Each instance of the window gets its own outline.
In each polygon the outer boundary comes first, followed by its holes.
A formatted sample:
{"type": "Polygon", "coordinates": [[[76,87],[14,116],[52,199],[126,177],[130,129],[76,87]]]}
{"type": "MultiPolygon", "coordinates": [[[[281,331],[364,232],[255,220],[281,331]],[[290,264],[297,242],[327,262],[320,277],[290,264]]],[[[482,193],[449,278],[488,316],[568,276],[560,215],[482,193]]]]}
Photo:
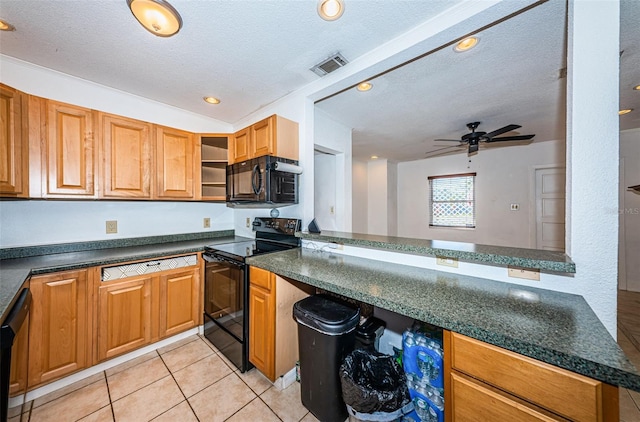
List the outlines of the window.
{"type": "Polygon", "coordinates": [[[457,227],[475,228],[475,179],[476,173],[461,174],[442,176],[433,176],[428,178],[430,190],[430,226],[457,227]]]}

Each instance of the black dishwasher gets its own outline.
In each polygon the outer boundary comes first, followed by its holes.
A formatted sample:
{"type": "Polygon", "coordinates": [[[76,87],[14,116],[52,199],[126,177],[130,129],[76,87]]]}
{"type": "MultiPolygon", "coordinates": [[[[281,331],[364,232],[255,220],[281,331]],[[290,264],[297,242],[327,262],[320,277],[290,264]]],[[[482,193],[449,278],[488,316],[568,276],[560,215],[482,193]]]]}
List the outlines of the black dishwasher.
{"type": "MultiPolygon", "coordinates": [[[[16,337],[20,332],[21,328],[25,322],[28,323],[28,318],[31,301],[31,294],[29,289],[25,288],[21,292],[16,302],[5,320],[0,327],[0,422],[6,422],[8,417],[8,410],[10,405],[9,400],[10,395],[19,395],[24,393],[24,391],[10,391],[11,370],[12,358],[12,348],[16,337]]],[[[27,361],[24,357],[14,356],[14,362],[20,362],[25,366],[27,361]]],[[[24,368],[20,373],[25,374],[24,368]]],[[[18,369],[14,367],[14,373],[18,369]]]]}

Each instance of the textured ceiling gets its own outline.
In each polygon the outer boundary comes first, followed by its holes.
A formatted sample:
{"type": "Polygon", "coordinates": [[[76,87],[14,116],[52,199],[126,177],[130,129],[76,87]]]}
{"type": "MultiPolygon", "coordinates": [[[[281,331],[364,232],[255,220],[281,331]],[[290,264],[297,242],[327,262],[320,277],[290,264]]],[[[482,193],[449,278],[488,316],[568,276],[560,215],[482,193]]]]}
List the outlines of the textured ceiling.
{"type": "Polygon", "coordinates": [[[0,15],[18,29],[14,32],[0,34],[0,52],[16,58],[231,123],[319,78],[308,69],[338,50],[350,61],[455,5],[460,0],[347,0],[345,12],[341,19],[331,22],[323,21],[316,12],[317,0],[170,0],[183,18],[183,29],[172,38],[155,37],[140,26],[129,11],[126,0],[2,0],[0,15]],[[213,107],[202,102],[202,96],[214,96],[222,99],[222,104],[213,107]]]}
{"type": "MultiPolygon", "coordinates": [[[[0,53],[233,124],[263,106],[319,78],[308,69],[337,50],[351,61],[456,5],[462,0],[348,0],[343,18],[329,23],[317,17],[315,0],[170,0],[183,17],[184,27],[172,38],[157,38],[142,28],[132,16],[124,0],[1,0],[0,15],[18,29],[12,33],[0,32],[0,53]],[[202,96],[218,96],[223,103],[215,107],[202,102],[202,96]]],[[[565,18],[564,1],[552,0],[481,32],[479,46],[465,54],[455,53],[448,47],[374,80],[374,89],[364,94],[350,90],[319,103],[318,107],[354,130],[354,157],[365,158],[373,154],[396,161],[426,158],[426,153],[452,144],[434,143],[435,138],[457,139],[467,133],[466,122],[481,121],[480,130],[488,132],[512,123],[523,125],[518,134],[536,133],[535,142],[564,138],[564,79],[558,79],[558,70],[564,66],[565,18]]],[[[621,0],[621,108],[635,108],[635,112],[620,118],[621,130],[640,126],[640,92],[630,88],[640,83],[640,0],[621,0]]]]}
{"type": "MultiPolygon", "coordinates": [[[[566,19],[565,2],[551,0],[479,33],[480,43],[467,53],[456,53],[450,46],[372,80],[373,90],[363,93],[352,89],[320,102],[315,105],[338,121],[353,128],[353,157],[365,160],[374,155],[396,161],[416,160],[444,154],[467,153],[466,145],[459,147],[457,143],[434,142],[435,138],[457,139],[469,132],[465,123],[481,121],[480,130],[489,132],[510,124],[520,124],[522,128],[504,135],[536,134],[533,143],[565,138],[566,78],[559,78],[560,70],[566,67],[566,19]]],[[[621,60],[621,108],[634,108],[636,112],[620,117],[621,130],[640,127],[640,91],[633,91],[631,87],[640,84],[640,32],[637,27],[640,17],[640,0],[621,0],[621,50],[625,50],[621,60]]],[[[480,144],[489,148],[506,147],[525,148],[526,143],[505,143],[501,144],[480,144]]]]}

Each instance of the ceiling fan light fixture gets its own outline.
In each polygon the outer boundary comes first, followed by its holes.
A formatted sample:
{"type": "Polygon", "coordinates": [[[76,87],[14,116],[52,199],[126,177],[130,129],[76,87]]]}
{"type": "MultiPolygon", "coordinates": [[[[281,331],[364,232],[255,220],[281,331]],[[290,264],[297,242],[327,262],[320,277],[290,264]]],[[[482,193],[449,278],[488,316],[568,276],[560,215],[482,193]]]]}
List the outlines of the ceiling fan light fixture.
{"type": "Polygon", "coordinates": [[[469,50],[476,46],[479,41],[479,38],[475,37],[467,37],[456,44],[454,48],[454,51],[459,52],[464,52],[469,50]]]}
{"type": "Polygon", "coordinates": [[[623,109],[619,110],[618,114],[621,116],[632,112],[635,109],[630,108],[628,109],[623,109]]]}
{"type": "Polygon", "coordinates": [[[340,18],[344,12],[345,6],[343,0],[319,0],[317,9],[319,16],[323,19],[328,21],[332,21],[336,20],[340,18]]]}
{"type": "Polygon", "coordinates": [[[182,19],[178,12],[166,0],[127,0],[127,3],[133,15],[144,28],[155,35],[161,37],[169,37],[177,33],[182,28],[182,19]]]}
{"type": "Polygon", "coordinates": [[[367,82],[363,82],[357,85],[357,90],[361,92],[365,92],[371,90],[373,86],[371,83],[367,82]]]}
{"type": "Polygon", "coordinates": [[[213,104],[220,104],[221,100],[215,97],[207,96],[205,97],[203,97],[203,99],[206,103],[213,104]]]}
{"type": "Polygon", "coordinates": [[[0,30],[5,31],[15,31],[15,27],[9,23],[4,20],[0,19],[0,30]]]}

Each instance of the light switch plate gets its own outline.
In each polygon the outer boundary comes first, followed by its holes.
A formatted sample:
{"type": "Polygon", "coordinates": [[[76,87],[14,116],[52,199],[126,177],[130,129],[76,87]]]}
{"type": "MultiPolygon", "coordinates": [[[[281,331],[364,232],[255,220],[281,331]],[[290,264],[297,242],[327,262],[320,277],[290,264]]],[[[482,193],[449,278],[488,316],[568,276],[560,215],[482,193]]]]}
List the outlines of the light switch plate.
{"type": "Polygon", "coordinates": [[[509,277],[526,279],[531,280],[540,281],[540,273],[539,269],[530,269],[524,268],[514,267],[508,266],[508,275],[509,277]]]}

